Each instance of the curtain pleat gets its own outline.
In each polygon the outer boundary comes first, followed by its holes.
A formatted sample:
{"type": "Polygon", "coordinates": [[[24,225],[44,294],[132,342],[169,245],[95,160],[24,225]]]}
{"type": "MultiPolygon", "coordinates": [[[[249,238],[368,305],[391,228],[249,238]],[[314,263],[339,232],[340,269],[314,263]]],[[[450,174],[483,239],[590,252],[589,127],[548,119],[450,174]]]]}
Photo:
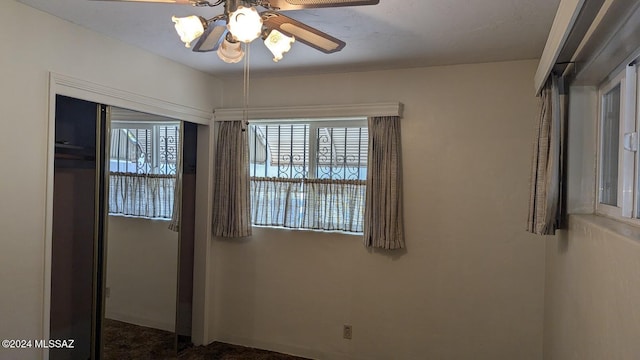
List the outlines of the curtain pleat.
{"type": "Polygon", "coordinates": [[[560,94],[560,80],[556,75],[551,75],[541,92],[539,121],[536,130],[531,170],[529,212],[527,226],[527,231],[541,235],[553,235],[561,225],[563,201],[562,186],[563,168],[565,128],[564,124],[566,119],[567,98],[565,94],[560,94]]]}
{"type": "Polygon", "coordinates": [[[398,116],[369,117],[368,126],[369,135],[367,176],[366,187],[366,201],[364,217],[364,243],[367,247],[387,249],[400,249],[405,247],[403,225],[402,177],[401,164],[401,139],[400,122],[398,116]]]}
{"type": "Polygon", "coordinates": [[[142,174],[111,172],[109,176],[109,213],[152,218],[171,218],[174,201],[174,191],[176,180],[175,175],[142,174]]]}
{"type": "Polygon", "coordinates": [[[183,143],[183,138],[182,123],[181,126],[181,130],[179,136],[179,140],[178,144],[180,144],[176,151],[177,161],[176,174],[176,178],[174,192],[174,199],[171,219],[170,223],[168,227],[171,231],[179,232],[180,226],[181,215],[182,205],[182,192],[183,158],[183,153],[181,148],[183,143]]]}
{"type": "Polygon", "coordinates": [[[251,235],[251,215],[248,146],[247,132],[242,121],[224,121],[218,123],[218,132],[215,159],[215,177],[213,189],[214,194],[213,209],[213,235],[221,237],[245,237],[251,235]]]}

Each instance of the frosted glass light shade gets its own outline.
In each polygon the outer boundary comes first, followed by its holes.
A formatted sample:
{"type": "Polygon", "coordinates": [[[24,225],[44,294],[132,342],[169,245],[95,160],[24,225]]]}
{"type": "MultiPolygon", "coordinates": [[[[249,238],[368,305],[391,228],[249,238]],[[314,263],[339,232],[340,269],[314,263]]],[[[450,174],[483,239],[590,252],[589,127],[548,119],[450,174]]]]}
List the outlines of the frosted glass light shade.
{"type": "Polygon", "coordinates": [[[270,32],[268,36],[264,41],[267,48],[271,51],[274,56],[273,61],[277,62],[283,58],[283,54],[287,52],[291,49],[291,45],[295,42],[295,38],[287,36],[275,29],[270,32]]]}
{"type": "Polygon", "coordinates": [[[218,57],[222,60],[227,63],[237,63],[242,60],[244,56],[244,52],[241,47],[241,43],[239,42],[232,43],[225,39],[220,46],[217,51],[218,57]]]}
{"type": "Polygon", "coordinates": [[[256,9],[252,7],[239,6],[236,11],[230,14],[227,27],[234,39],[234,40],[246,43],[253,41],[261,35],[263,21],[256,9]]]}
{"type": "Polygon", "coordinates": [[[181,41],[185,43],[185,47],[190,48],[191,46],[191,42],[199,37],[204,33],[206,21],[198,16],[193,15],[187,17],[179,18],[175,16],[171,17],[173,22],[176,30],[181,39],[181,41]]]}

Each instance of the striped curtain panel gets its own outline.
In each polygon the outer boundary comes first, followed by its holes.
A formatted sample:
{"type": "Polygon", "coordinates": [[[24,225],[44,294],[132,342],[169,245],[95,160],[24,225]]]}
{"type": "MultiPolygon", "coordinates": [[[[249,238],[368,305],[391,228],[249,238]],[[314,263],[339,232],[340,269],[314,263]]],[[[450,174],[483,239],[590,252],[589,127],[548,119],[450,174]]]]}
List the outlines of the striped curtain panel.
{"type": "Polygon", "coordinates": [[[539,121],[535,136],[530,181],[530,195],[527,231],[539,235],[553,235],[561,225],[563,206],[562,195],[563,162],[564,155],[563,146],[565,134],[565,125],[567,101],[567,96],[560,93],[560,80],[556,75],[551,75],[541,92],[539,121]]]}
{"type": "Polygon", "coordinates": [[[368,121],[369,140],[368,149],[368,160],[365,209],[364,218],[364,243],[367,247],[387,249],[400,249],[405,247],[403,227],[402,175],[401,166],[401,141],[400,120],[399,116],[385,116],[383,117],[371,117],[368,121]]]}
{"type": "Polygon", "coordinates": [[[215,177],[213,190],[214,194],[213,207],[213,236],[228,237],[232,238],[249,236],[252,234],[251,219],[248,138],[242,121],[223,121],[218,123],[218,132],[215,159],[215,177]]]}

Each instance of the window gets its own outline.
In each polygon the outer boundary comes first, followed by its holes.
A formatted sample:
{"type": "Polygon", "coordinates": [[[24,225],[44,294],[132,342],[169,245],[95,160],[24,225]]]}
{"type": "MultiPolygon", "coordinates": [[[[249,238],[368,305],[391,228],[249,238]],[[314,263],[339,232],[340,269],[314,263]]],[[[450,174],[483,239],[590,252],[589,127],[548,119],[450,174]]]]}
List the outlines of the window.
{"type": "Polygon", "coordinates": [[[180,124],[176,122],[164,122],[163,123],[111,121],[110,159],[109,168],[110,172],[109,181],[110,185],[109,198],[109,214],[114,214],[150,218],[171,218],[173,207],[180,133],[180,124]]]}
{"type": "Polygon", "coordinates": [[[638,193],[640,168],[638,164],[637,150],[638,146],[638,133],[637,90],[638,76],[635,66],[632,65],[599,88],[599,106],[600,110],[599,133],[598,179],[597,212],[614,217],[635,218],[640,218],[640,204],[638,193]]]}
{"type": "Polygon", "coordinates": [[[252,221],[253,225],[274,226],[302,229],[333,230],[359,233],[363,231],[364,204],[366,187],[368,135],[365,118],[352,119],[305,121],[257,122],[249,126],[250,165],[252,210],[252,221]]]}
{"type": "Polygon", "coordinates": [[[602,98],[602,160],[600,202],[607,205],[617,206],[618,192],[619,149],[620,125],[620,104],[620,83],[617,83],[614,87],[606,92],[602,98]]]}

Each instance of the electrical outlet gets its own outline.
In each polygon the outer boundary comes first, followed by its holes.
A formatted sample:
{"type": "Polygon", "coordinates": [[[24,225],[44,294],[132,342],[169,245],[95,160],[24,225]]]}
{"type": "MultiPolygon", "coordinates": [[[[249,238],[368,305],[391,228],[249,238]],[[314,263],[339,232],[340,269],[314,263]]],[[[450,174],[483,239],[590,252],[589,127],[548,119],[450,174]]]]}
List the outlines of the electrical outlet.
{"type": "Polygon", "coordinates": [[[352,339],[352,326],[350,325],[346,325],[346,323],[343,327],[343,338],[346,339],[352,339]]]}
{"type": "Polygon", "coordinates": [[[105,290],[105,297],[108,298],[110,297],[110,287],[106,287],[105,290]]]}

